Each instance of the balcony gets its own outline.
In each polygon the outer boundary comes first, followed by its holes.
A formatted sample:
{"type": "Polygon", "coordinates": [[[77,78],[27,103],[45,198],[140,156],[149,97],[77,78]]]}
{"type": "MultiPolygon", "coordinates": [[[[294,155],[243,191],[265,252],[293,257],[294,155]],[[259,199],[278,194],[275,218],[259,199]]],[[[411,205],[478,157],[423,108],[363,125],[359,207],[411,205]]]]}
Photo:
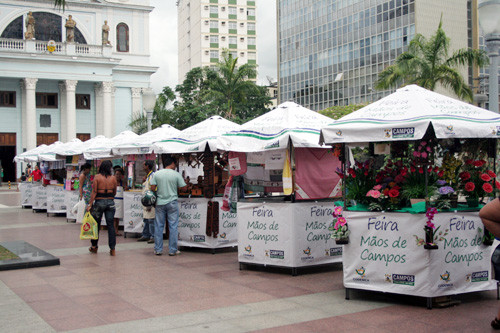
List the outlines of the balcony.
{"type": "Polygon", "coordinates": [[[0,52],[11,52],[33,54],[52,54],[66,56],[73,56],[86,57],[101,58],[99,57],[110,58],[112,55],[112,47],[108,45],[98,45],[80,44],[55,42],[55,49],[52,53],[48,51],[48,41],[26,40],[0,38],[0,52]]]}

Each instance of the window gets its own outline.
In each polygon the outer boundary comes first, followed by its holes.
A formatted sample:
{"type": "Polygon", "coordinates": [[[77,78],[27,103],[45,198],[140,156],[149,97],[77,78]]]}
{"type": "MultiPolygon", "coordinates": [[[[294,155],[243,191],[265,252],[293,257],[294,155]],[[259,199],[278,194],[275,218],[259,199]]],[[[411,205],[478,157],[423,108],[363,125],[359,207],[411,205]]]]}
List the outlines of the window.
{"type": "Polygon", "coordinates": [[[256,38],[254,37],[248,37],[248,45],[254,45],[255,47],[256,43],[256,38]]]}
{"type": "Polygon", "coordinates": [[[251,31],[255,31],[256,26],[255,23],[253,23],[249,22],[248,24],[247,22],[247,30],[251,31]]]}
{"type": "Polygon", "coordinates": [[[210,14],[218,14],[218,6],[210,6],[210,14]]]}
{"type": "Polygon", "coordinates": [[[254,52],[248,52],[248,59],[252,60],[256,60],[257,59],[256,57],[256,53],[254,52]]]}
{"type": "Polygon", "coordinates": [[[211,36],[210,37],[210,43],[218,43],[219,41],[219,39],[217,35],[213,36],[215,35],[211,36]]]}
{"type": "Polygon", "coordinates": [[[236,30],[237,28],[237,22],[231,21],[228,24],[228,28],[232,30],[236,30]]]}
{"type": "Polygon", "coordinates": [[[229,36],[229,44],[231,44],[236,45],[237,43],[237,37],[235,36],[229,36]]]}
{"type": "Polygon", "coordinates": [[[229,53],[232,58],[235,59],[237,58],[237,51],[230,51],[229,53]]]}
{"type": "Polygon", "coordinates": [[[210,21],[210,28],[213,29],[218,29],[218,21],[212,20],[214,21],[210,21]]]}
{"type": "Polygon", "coordinates": [[[247,16],[255,16],[255,9],[249,8],[247,11],[247,16]]]}
{"type": "Polygon", "coordinates": [[[229,7],[228,10],[229,15],[237,15],[237,8],[235,7],[229,7]]]}
{"type": "Polygon", "coordinates": [[[218,61],[219,57],[219,51],[217,50],[211,50],[210,53],[210,58],[213,59],[217,59],[218,61]]]}
{"type": "Polygon", "coordinates": [[[16,92],[10,91],[0,91],[0,107],[16,107],[16,92]]]}
{"type": "Polygon", "coordinates": [[[58,106],[58,94],[56,93],[36,93],[36,107],[39,108],[57,108],[58,106]]]}
{"type": "Polygon", "coordinates": [[[90,95],[88,94],[77,94],[75,95],[76,103],[76,109],[90,109],[90,95]]]}
{"type": "Polygon", "coordinates": [[[121,24],[118,24],[116,29],[117,41],[117,52],[129,52],[129,30],[128,26],[124,23],[119,23],[121,24]]]}

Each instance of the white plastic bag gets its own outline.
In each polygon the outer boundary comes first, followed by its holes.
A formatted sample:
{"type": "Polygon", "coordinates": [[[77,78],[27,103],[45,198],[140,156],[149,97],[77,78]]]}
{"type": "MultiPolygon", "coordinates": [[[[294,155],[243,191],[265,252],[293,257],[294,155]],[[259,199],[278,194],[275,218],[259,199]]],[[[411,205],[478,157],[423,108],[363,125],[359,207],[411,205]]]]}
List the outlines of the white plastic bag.
{"type": "Polygon", "coordinates": [[[81,199],[73,206],[72,211],[71,209],[72,214],[76,215],[76,221],[77,223],[81,223],[83,219],[85,213],[86,207],[85,201],[82,199],[81,199]]]}

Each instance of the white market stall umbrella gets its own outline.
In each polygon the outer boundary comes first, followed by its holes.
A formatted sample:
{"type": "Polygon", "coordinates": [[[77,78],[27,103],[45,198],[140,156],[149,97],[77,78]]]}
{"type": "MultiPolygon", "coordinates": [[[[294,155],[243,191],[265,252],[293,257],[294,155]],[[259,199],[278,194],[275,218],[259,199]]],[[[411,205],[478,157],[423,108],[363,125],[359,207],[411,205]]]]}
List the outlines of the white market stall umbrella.
{"type": "Polygon", "coordinates": [[[43,154],[51,151],[55,149],[59,146],[63,144],[62,142],[58,141],[55,142],[38,150],[34,153],[26,156],[25,158],[24,156],[24,161],[29,162],[38,162],[42,161],[41,156],[43,154]]]}
{"type": "Polygon", "coordinates": [[[332,122],[332,119],[303,107],[293,102],[286,102],[281,104],[276,108],[257,118],[242,125],[240,129],[223,135],[218,139],[218,149],[229,151],[250,152],[258,152],[281,149],[286,149],[290,139],[295,147],[312,148],[322,148],[319,144],[319,136],[321,128],[332,122]]]}
{"type": "Polygon", "coordinates": [[[174,137],[158,142],[153,145],[153,151],[158,154],[165,153],[176,153],[199,152],[204,152],[207,144],[211,152],[217,150],[217,138],[223,134],[240,128],[240,125],[225,119],[219,116],[213,116],[201,122],[183,130],[174,137]]]}
{"type": "Polygon", "coordinates": [[[83,142],[81,141],[70,146],[61,147],[56,154],[56,159],[63,159],[67,156],[81,155],[86,149],[92,145],[96,145],[103,144],[109,140],[109,139],[101,135],[100,135],[83,142]]]}
{"type": "Polygon", "coordinates": [[[112,148],[121,144],[130,142],[140,137],[135,133],[131,131],[124,131],[112,138],[93,142],[88,148],[83,151],[85,159],[102,159],[115,157],[112,153],[112,148]]]}
{"type": "Polygon", "coordinates": [[[394,93],[382,99],[343,117],[325,127],[321,131],[321,143],[331,144],[346,142],[371,142],[409,140],[420,140],[424,135],[431,124],[438,139],[453,138],[500,138],[500,115],[495,113],[425,89],[415,85],[410,85],[399,89],[394,93]]]}
{"type": "Polygon", "coordinates": [[[44,144],[41,145],[36,147],[21,154],[17,156],[15,156],[14,161],[17,163],[22,162],[26,162],[28,161],[27,158],[31,158],[34,156],[38,156],[38,153],[43,150],[48,146],[44,144]]]}
{"type": "Polygon", "coordinates": [[[58,155],[60,151],[62,152],[77,146],[81,145],[81,140],[77,138],[74,139],[68,142],[61,144],[60,144],[49,149],[45,150],[39,154],[39,159],[42,161],[47,161],[51,162],[60,161],[64,160],[64,157],[58,155]]]}
{"type": "Polygon", "coordinates": [[[133,141],[119,145],[113,148],[112,149],[112,153],[118,155],[145,154],[149,154],[153,152],[153,143],[170,138],[171,138],[182,132],[168,124],[163,124],[162,126],[141,135],[133,141]]]}

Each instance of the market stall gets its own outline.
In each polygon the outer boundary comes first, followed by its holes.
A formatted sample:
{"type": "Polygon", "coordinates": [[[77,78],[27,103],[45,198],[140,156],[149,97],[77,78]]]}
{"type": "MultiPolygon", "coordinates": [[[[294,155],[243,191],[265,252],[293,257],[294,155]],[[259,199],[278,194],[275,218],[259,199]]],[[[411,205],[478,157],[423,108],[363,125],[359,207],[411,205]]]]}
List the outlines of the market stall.
{"type": "MultiPolygon", "coordinates": [[[[21,205],[23,208],[32,207],[33,205],[34,191],[34,187],[39,185],[37,183],[33,184],[31,180],[23,182],[19,185],[19,189],[21,196],[21,205]]],[[[43,144],[35,148],[25,152],[19,155],[14,158],[14,162],[19,163],[28,163],[26,164],[32,163],[37,160],[38,156],[38,152],[42,151],[46,149],[47,145],[43,144]]],[[[30,175],[26,175],[27,179],[30,175]]]]}
{"type": "Polygon", "coordinates": [[[179,171],[183,176],[189,186],[189,191],[185,193],[180,193],[179,202],[179,246],[212,249],[235,246],[237,242],[235,215],[222,210],[221,200],[228,179],[227,160],[223,152],[217,152],[216,142],[218,137],[225,133],[239,129],[241,126],[218,116],[213,116],[182,131],[173,137],[158,142],[153,145],[154,152],[158,154],[172,154],[179,162],[179,171]]]}
{"type": "Polygon", "coordinates": [[[342,262],[342,248],[331,239],[332,214],[335,207],[334,198],[340,196],[340,179],[332,170],[340,166],[339,151],[318,145],[320,128],[331,122],[331,118],[322,115],[291,102],[286,102],[262,116],[242,125],[241,129],[222,135],[217,142],[219,148],[230,152],[229,159],[230,170],[242,175],[246,194],[253,193],[254,198],[239,199],[237,203],[238,249],[238,259],[240,264],[272,265],[292,268],[292,274],[296,275],[298,267],[342,262]]]}
{"type": "Polygon", "coordinates": [[[146,176],[143,169],[143,164],[145,160],[155,160],[156,156],[153,152],[153,143],[173,137],[181,132],[168,124],[163,124],[162,126],[141,135],[132,141],[119,144],[112,148],[113,155],[123,156],[124,162],[126,166],[129,191],[125,191],[123,196],[124,224],[124,236],[126,237],[128,233],[134,233],[138,234],[142,232],[144,226],[143,221],[141,200],[142,192],[139,188],[142,188],[143,177],[146,176]]]}
{"type": "Polygon", "coordinates": [[[346,198],[344,216],[346,223],[337,225],[334,233],[339,241],[344,242],[344,285],[347,289],[361,289],[427,297],[429,309],[432,305],[432,297],[495,289],[497,284],[492,279],[490,262],[492,235],[484,228],[478,215],[481,203],[490,200],[500,185],[496,180],[495,165],[496,146],[500,133],[500,118],[497,114],[424,89],[411,84],[398,90],[393,94],[342,118],[321,130],[321,142],[332,145],[345,144],[346,161],[354,160],[338,173],[344,178],[346,198]],[[359,146],[365,146],[366,150],[360,150],[359,146]]]}

